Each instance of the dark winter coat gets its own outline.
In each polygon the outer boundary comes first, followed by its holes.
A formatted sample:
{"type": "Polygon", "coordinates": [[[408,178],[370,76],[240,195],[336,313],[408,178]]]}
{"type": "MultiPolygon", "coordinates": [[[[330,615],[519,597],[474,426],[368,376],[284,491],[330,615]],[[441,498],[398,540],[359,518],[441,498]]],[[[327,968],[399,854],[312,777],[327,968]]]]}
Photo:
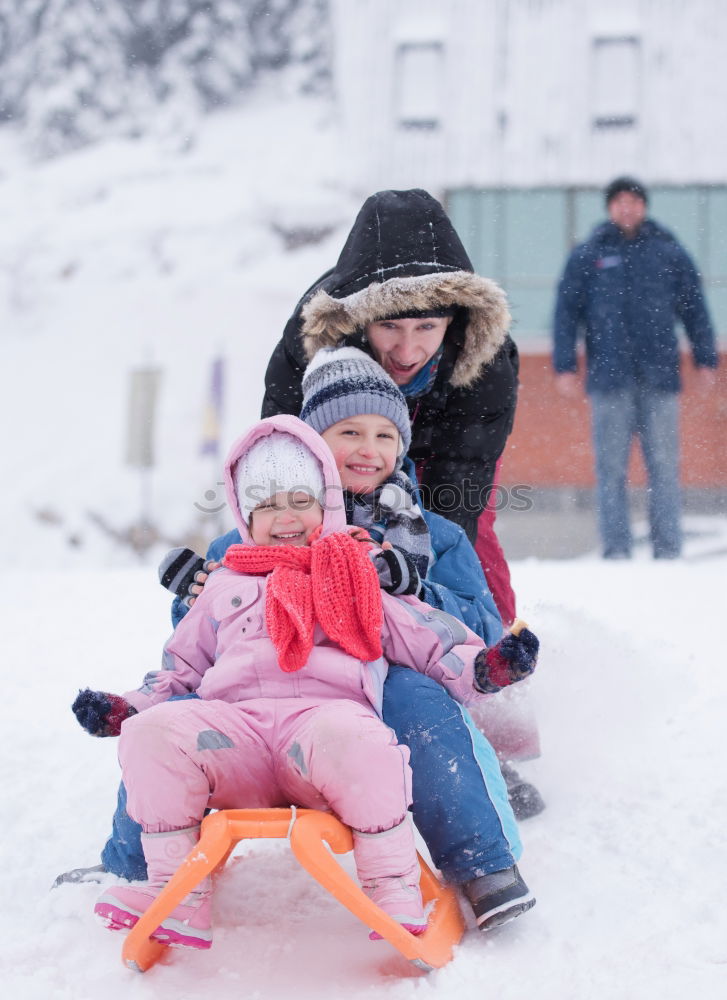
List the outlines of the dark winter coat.
{"type": "Polygon", "coordinates": [[[679,353],[675,325],[677,318],[683,323],[697,365],[715,367],[717,363],[715,340],[698,273],[689,255],[669,231],[647,219],[634,239],[626,239],[615,223],[608,222],[596,228],[589,239],[572,251],[559,286],[555,317],[554,342],[554,369],[559,373],[576,371],[576,342],[581,329],[585,334],[588,391],[609,391],[636,385],[647,389],[678,392],[680,388],[679,353]]]}
{"type": "Polygon", "coordinates": [[[300,412],[302,401],[300,385],[306,364],[320,347],[345,343],[372,353],[362,334],[367,323],[401,312],[458,306],[448,329],[435,381],[427,394],[408,400],[412,425],[412,443],[409,454],[417,464],[424,502],[431,509],[460,524],[474,542],[477,518],[485,506],[497,462],[512,428],[517,394],[518,353],[507,333],[510,318],[504,293],[495,283],[476,274],[460,240],[440,204],[423,190],[381,192],[370,197],[361,209],[335,267],[320,278],[299,302],[268,365],[262,416],[300,412]]]}

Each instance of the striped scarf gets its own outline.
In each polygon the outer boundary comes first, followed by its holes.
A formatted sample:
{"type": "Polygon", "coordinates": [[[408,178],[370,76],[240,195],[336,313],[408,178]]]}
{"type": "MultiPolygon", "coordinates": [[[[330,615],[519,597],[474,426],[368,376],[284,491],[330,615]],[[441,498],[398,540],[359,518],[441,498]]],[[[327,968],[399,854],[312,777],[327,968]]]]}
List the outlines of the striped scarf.
{"type": "Polygon", "coordinates": [[[386,540],[395,548],[409,556],[417,569],[421,580],[426,578],[430,563],[430,541],[428,528],[416,499],[414,487],[408,477],[403,472],[395,472],[370,494],[355,494],[344,490],[347,523],[364,528],[380,546],[386,540]]]}

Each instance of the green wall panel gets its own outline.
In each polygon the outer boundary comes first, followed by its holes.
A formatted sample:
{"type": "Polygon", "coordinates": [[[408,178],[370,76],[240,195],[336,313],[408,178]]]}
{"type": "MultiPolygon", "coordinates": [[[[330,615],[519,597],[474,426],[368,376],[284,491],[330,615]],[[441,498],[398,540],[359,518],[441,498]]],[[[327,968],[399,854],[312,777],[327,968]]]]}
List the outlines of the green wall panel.
{"type": "MultiPolygon", "coordinates": [[[[552,187],[528,189],[458,189],[448,192],[447,203],[450,216],[465,245],[477,271],[502,283],[510,299],[518,339],[549,336],[556,288],[569,248],[587,237],[594,226],[606,218],[602,191],[598,189],[552,187]]],[[[653,187],[650,191],[650,214],[674,233],[694,257],[704,278],[710,309],[722,337],[727,339],[727,187],[687,186],[680,187],[653,187]]]]}

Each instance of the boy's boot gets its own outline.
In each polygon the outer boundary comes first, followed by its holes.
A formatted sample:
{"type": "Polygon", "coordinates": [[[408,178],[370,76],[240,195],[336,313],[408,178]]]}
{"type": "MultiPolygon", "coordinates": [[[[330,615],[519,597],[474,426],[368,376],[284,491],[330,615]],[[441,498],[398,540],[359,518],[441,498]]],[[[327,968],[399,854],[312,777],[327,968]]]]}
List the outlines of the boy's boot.
{"type": "MultiPolygon", "coordinates": [[[[148,881],[143,884],[114,886],[104,892],[95,905],[94,912],[102,918],[110,929],[123,930],[133,927],[166,885],[199,838],[199,826],[164,833],[142,835],[141,840],[148,868],[148,881]]],[[[211,884],[208,876],[200,885],[183,900],[150,936],[164,943],[202,949],[210,948],[212,942],[211,919],[211,884]]]]}
{"type": "Polygon", "coordinates": [[[526,782],[510,764],[500,761],[500,768],[507,787],[508,798],[516,819],[520,821],[536,816],[545,809],[545,803],[539,791],[533,784],[526,782]]]}
{"type": "MultiPolygon", "coordinates": [[[[408,814],[398,826],[384,832],[372,834],[353,831],[354,854],[358,875],[363,891],[372,901],[413,934],[421,934],[426,929],[427,921],[424,911],[420,887],[420,869],[416,851],[412,826],[408,814]]],[[[380,939],[380,935],[373,930],[370,935],[371,940],[380,939]]]]}
{"type": "Polygon", "coordinates": [[[469,881],[463,886],[463,890],[473,908],[479,929],[484,930],[491,929],[517,917],[535,905],[536,900],[524,881],[516,865],[510,868],[487,874],[469,881]]]}
{"type": "Polygon", "coordinates": [[[65,883],[75,884],[87,882],[101,882],[106,871],[104,864],[100,864],[92,867],[72,869],[57,876],[50,888],[56,888],[65,883]]]}

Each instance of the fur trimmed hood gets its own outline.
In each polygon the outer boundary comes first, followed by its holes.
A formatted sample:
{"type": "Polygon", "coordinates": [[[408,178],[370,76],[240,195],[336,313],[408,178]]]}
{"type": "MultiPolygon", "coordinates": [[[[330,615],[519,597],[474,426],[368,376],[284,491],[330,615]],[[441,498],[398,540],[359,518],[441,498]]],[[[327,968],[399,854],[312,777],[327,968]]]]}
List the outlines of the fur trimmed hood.
{"type": "Polygon", "coordinates": [[[463,344],[458,353],[450,380],[453,387],[467,386],[476,379],[485,365],[492,361],[506,338],[511,319],[504,291],[493,281],[467,271],[440,271],[421,276],[393,278],[381,283],[375,282],[344,298],[337,298],[320,288],[302,308],[302,335],[304,351],[310,360],[320,347],[337,345],[375,320],[411,309],[417,311],[454,305],[468,310],[463,344]]]}
{"type": "Polygon", "coordinates": [[[483,367],[492,361],[507,337],[510,315],[504,291],[493,281],[475,274],[467,253],[442,206],[424,190],[382,191],[368,198],[355,221],[335,267],[311,289],[300,310],[300,334],[304,352],[309,361],[320,347],[333,346],[361,334],[366,324],[393,314],[456,306],[457,312],[445,339],[458,344],[448,382],[455,388],[468,386],[478,377],[483,367]]]}

